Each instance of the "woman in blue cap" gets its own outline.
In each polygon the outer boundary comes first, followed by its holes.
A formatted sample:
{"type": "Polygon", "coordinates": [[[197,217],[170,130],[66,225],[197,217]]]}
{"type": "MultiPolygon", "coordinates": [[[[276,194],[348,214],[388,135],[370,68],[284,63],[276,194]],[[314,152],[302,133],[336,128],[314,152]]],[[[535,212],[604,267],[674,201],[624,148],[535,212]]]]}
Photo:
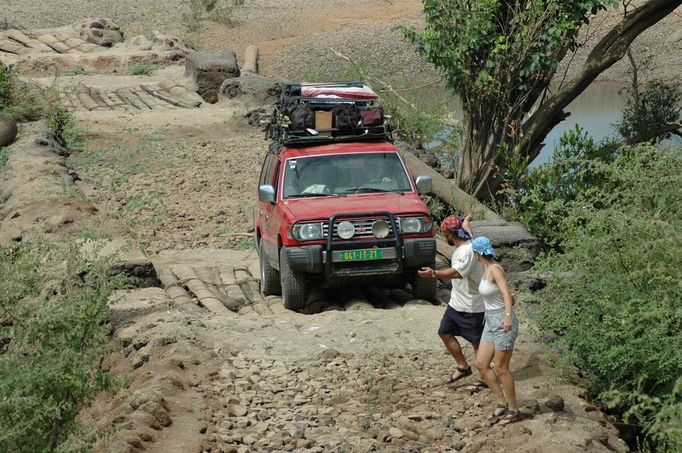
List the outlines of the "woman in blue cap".
{"type": "Polygon", "coordinates": [[[517,404],[514,381],[509,366],[518,332],[518,321],[513,311],[514,299],[510,291],[506,275],[502,267],[496,262],[497,258],[489,238],[481,236],[472,240],[472,249],[476,259],[484,266],[484,272],[479,285],[479,293],[482,295],[485,307],[485,322],[483,332],[474,365],[479,369],[481,375],[497,398],[497,404],[493,417],[499,417],[499,424],[508,424],[520,420],[517,404]],[[489,366],[494,359],[495,365],[495,371],[489,366]]]}

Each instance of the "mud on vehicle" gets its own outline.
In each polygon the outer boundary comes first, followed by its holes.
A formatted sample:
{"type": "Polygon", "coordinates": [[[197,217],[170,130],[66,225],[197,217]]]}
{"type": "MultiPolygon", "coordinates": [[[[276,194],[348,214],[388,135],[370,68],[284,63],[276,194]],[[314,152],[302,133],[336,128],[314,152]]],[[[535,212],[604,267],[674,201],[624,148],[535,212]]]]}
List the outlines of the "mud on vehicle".
{"type": "Polygon", "coordinates": [[[261,270],[261,290],[264,295],[282,295],[284,306],[297,311],[306,305],[309,286],[314,285],[332,288],[353,284],[373,284],[381,286],[402,286],[409,283],[416,298],[430,299],[435,297],[436,279],[419,279],[416,272],[421,266],[434,266],[436,250],[433,225],[426,206],[418,194],[431,191],[431,177],[421,176],[414,180],[394,144],[376,94],[362,83],[334,83],[330,84],[287,84],[275,107],[272,120],[266,135],[271,141],[260,175],[257,203],[254,214],[256,238],[261,270]]]}

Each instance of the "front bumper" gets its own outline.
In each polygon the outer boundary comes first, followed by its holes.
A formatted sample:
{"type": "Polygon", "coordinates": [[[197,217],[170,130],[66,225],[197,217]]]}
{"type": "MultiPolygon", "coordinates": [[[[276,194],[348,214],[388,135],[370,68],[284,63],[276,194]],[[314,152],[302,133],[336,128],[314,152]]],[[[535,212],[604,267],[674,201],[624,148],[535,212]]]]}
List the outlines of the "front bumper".
{"type": "Polygon", "coordinates": [[[436,252],[436,243],[434,238],[414,238],[404,239],[398,228],[397,218],[389,211],[339,214],[329,217],[326,244],[286,248],[287,258],[292,270],[312,274],[321,274],[328,283],[341,280],[368,278],[383,276],[388,277],[402,275],[406,269],[433,265],[436,252]],[[385,239],[370,238],[343,240],[335,235],[333,225],[341,219],[352,219],[356,218],[382,218],[389,221],[391,233],[385,239]],[[338,258],[341,253],[359,250],[381,250],[383,257],[379,259],[345,261],[338,258]]]}
{"type": "Polygon", "coordinates": [[[401,273],[404,268],[414,268],[433,265],[436,253],[436,242],[434,238],[415,238],[411,239],[403,239],[400,248],[396,245],[390,247],[378,241],[364,241],[360,243],[351,241],[337,242],[338,249],[332,251],[331,255],[322,245],[315,245],[286,248],[287,258],[292,269],[296,271],[314,274],[327,273],[330,278],[343,276],[364,275],[395,274],[401,273]],[[395,251],[391,256],[383,260],[359,261],[345,263],[329,259],[337,251],[374,248],[389,248],[395,251]]]}

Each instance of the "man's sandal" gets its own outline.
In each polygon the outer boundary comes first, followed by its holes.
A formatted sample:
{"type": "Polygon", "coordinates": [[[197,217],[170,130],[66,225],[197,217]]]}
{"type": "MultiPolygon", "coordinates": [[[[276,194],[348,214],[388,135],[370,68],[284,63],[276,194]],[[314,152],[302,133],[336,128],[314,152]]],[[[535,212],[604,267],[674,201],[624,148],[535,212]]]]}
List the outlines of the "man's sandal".
{"type": "Polygon", "coordinates": [[[517,410],[515,411],[509,410],[505,415],[501,417],[499,423],[498,421],[498,425],[503,426],[520,421],[522,419],[521,417],[521,413],[517,410]]]}
{"type": "Polygon", "coordinates": [[[470,376],[472,373],[472,369],[471,367],[465,368],[456,367],[456,372],[460,373],[459,374],[456,378],[454,375],[456,373],[452,373],[449,378],[446,382],[447,385],[452,384],[457,382],[466,377],[470,376]]]}

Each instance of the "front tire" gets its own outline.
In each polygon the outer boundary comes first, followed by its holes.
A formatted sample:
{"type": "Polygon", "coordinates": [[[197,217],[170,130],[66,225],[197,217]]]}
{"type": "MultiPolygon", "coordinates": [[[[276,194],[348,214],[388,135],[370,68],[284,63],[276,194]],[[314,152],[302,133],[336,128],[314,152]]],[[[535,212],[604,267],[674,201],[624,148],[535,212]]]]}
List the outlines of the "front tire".
{"type": "Polygon", "coordinates": [[[259,256],[260,271],[261,281],[260,285],[262,296],[277,295],[281,295],[280,272],[275,269],[270,265],[270,261],[265,252],[263,244],[261,239],[258,250],[259,256]]]}
{"type": "MultiPolygon", "coordinates": [[[[414,274],[412,286],[412,292],[415,298],[427,300],[432,300],[436,298],[437,288],[437,279],[426,279],[419,277],[415,270],[414,274]]],[[[434,265],[430,266],[435,269],[434,265]]]]}
{"type": "Polygon", "coordinates": [[[305,273],[293,271],[288,262],[285,246],[280,249],[280,274],[283,304],[286,308],[295,311],[299,311],[306,305],[307,297],[305,273]]]}

